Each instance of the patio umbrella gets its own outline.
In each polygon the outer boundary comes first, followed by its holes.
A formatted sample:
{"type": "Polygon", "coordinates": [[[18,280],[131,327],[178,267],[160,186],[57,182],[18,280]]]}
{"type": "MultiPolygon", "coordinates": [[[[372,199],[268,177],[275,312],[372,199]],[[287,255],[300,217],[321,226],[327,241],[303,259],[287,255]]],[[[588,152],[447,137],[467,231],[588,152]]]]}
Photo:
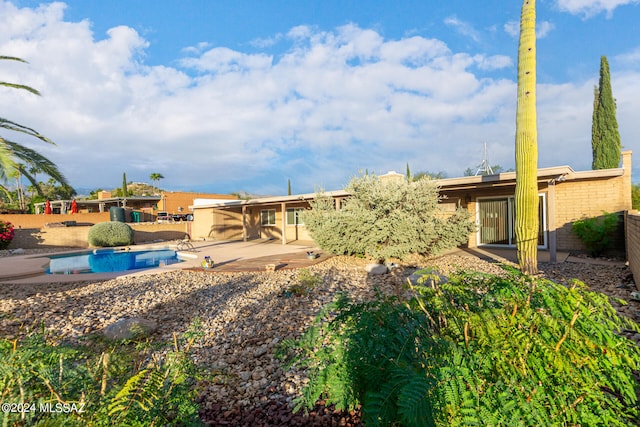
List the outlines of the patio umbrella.
{"type": "Polygon", "coordinates": [[[49,200],[46,200],[45,207],[45,214],[52,214],[52,212],[50,202],[49,200]]]}
{"type": "Polygon", "coordinates": [[[78,213],[78,209],[76,200],[75,199],[72,201],[71,208],[71,213],[73,214],[78,213]]]}

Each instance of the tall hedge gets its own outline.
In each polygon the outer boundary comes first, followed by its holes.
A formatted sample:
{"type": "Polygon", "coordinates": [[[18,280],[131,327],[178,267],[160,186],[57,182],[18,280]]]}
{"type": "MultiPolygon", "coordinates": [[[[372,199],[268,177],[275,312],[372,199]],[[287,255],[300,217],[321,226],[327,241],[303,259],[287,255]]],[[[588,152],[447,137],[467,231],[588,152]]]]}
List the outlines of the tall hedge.
{"type": "Polygon", "coordinates": [[[616,103],[612,93],[609,66],[606,56],[601,56],[599,86],[594,89],[594,107],[592,123],[592,169],[598,169],[617,168],[620,162],[621,148],[621,142],[616,115],[616,103]]]}
{"type": "Polygon", "coordinates": [[[440,198],[438,185],[428,177],[409,182],[402,180],[384,181],[373,175],[367,175],[353,179],[346,189],[352,196],[342,202],[340,210],[336,209],[332,198],[322,193],[318,194],[316,200],[311,202],[312,209],[303,214],[304,223],[313,239],[322,249],[335,254],[368,255],[377,259],[402,258],[412,254],[430,254],[454,247],[467,241],[469,235],[475,228],[466,210],[460,208],[454,212],[444,212],[438,204],[440,198]]]}
{"type": "Polygon", "coordinates": [[[109,222],[104,222],[93,225],[89,230],[88,235],[88,241],[91,246],[102,247],[124,246],[134,244],[134,231],[130,226],[124,223],[115,221],[111,221],[109,222]]]}

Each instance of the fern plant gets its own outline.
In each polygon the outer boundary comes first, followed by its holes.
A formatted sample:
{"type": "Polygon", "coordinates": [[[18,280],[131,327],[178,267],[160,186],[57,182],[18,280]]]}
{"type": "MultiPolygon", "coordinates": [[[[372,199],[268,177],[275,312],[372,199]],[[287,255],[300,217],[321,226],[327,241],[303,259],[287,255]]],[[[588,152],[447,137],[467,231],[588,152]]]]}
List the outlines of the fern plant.
{"type": "Polygon", "coordinates": [[[52,342],[44,329],[17,340],[0,339],[0,395],[3,403],[34,404],[34,410],[24,414],[8,412],[2,413],[1,425],[58,426],[96,426],[199,425],[196,383],[202,376],[202,369],[194,365],[189,356],[191,347],[202,334],[198,329],[198,321],[194,322],[182,337],[175,336],[170,349],[139,343],[105,343],[98,340],[92,341],[90,346],[74,346],[52,342]],[[75,405],[78,411],[54,413],[40,410],[56,404],[75,405]]]}
{"type": "Polygon", "coordinates": [[[343,296],[323,311],[311,329],[297,342],[285,341],[281,353],[289,362],[307,368],[310,380],[298,402],[298,408],[313,406],[321,396],[340,408],[351,408],[361,404],[366,425],[444,426],[480,425],[495,426],[564,425],[625,425],[638,419],[638,384],[633,374],[640,366],[640,351],[634,343],[617,334],[623,329],[638,331],[636,323],[618,316],[605,295],[588,291],[582,283],[576,282],[569,288],[546,280],[529,278],[512,270],[506,277],[463,273],[452,276],[447,283],[413,286],[415,296],[406,301],[380,295],[372,302],[354,303],[343,296]]]}

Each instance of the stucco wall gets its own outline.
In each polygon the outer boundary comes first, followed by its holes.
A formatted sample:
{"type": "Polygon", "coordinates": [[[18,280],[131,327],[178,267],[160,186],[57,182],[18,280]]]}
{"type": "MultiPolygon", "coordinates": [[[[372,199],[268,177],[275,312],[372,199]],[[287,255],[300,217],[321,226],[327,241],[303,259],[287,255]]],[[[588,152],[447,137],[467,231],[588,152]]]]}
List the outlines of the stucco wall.
{"type": "MultiPolygon", "coordinates": [[[[22,248],[26,249],[56,247],[75,247],[84,248],[88,247],[88,233],[90,226],[78,226],[74,227],[53,227],[31,228],[23,228],[15,230],[15,236],[8,249],[22,248]]],[[[133,228],[135,233],[134,240],[136,244],[146,243],[160,240],[162,241],[182,239],[189,233],[190,223],[186,222],[179,223],[168,223],[156,224],[152,223],[128,224],[133,228]]]]}
{"type": "MultiPolygon", "coordinates": [[[[241,207],[234,207],[225,209],[199,208],[195,210],[194,217],[192,238],[196,240],[201,239],[226,240],[243,240],[243,216],[241,207]]],[[[246,206],[245,216],[246,235],[247,239],[282,239],[282,223],[283,215],[281,203],[258,206],[246,206]],[[260,226],[260,211],[264,209],[275,209],[275,226],[260,226]]],[[[311,240],[305,225],[287,225],[285,220],[285,237],[287,241],[304,240],[311,240]]],[[[287,203],[285,209],[296,208],[308,208],[308,203],[304,202],[287,203]]]]}
{"type": "Polygon", "coordinates": [[[21,214],[0,214],[0,220],[11,222],[16,229],[21,228],[30,229],[43,227],[49,223],[57,223],[67,221],[75,221],[78,223],[94,224],[111,220],[110,219],[109,212],[98,212],[94,213],[60,214],[49,215],[21,214]]]}

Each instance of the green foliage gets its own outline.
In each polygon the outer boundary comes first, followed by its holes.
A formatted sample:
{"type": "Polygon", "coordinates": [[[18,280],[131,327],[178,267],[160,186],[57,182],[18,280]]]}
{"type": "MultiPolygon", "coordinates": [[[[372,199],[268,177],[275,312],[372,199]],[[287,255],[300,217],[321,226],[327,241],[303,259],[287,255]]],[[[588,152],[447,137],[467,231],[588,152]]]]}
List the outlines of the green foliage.
{"type": "Polygon", "coordinates": [[[116,221],[111,221],[95,224],[89,229],[88,236],[89,244],[96,247],[101,247],[124,246],[133,244],[134,240],[134,231],[130,226],[124,223],[116,221]]]}
{"type": "Polygon", "coordinates": [[[196,336],[191,332],[198,326],[195,321],[181,339],[175,338],[171,348],[159,353],[167,355],[160,357],[149,344],[117,343],[93,342],[85,346],[62,345],[51,342],[44,331],[32,334],[20,340],[0,339],[0,391],[3,403],[14,404],[30,404],[29,411],[23,414],[3,411],[2,425],[57,426],[96,426],[201,425],[198,416],[196,381],[202,377],[202,372],[190,361],[189,352],[196,336]],[[58,407],[60,411],[48,409],[58,407]]]}
{"type": "Polygon", "coordinates": [[[371,302],[354,303],[344,296],[322,310],[315,323],[299,341],[284,341],[279,354],[291,363],[307,369],[310,379],[296,407],[311,408],[318,398],[326,398],[338,408],[352,408],[361,404],[365,424],[373,426],[466,426],[597,425],[620,426],[631,424],[640,416],[637,393],[639,388],[633,372],[640,367],[640,349],[631,341],[617,334],[623,329],[638,331],[638,325],[628,319],[619,317],[605,295],[588,291],[582,283],[576,281],[570,288],[546,280],[529,278],[512,271],[503,277],[478,274],[458,274],[439,284],[432,273],[425,284],[413,287],[414,297],[406,301],[380,296],[371,302]]]}
{"type": "Polygon", "coordinates": [[[0,250],[6,249],[14,238],[15,234],[14,226],[9,222],[4,221],[0,220],[0,250]]]}
{"type": "Polygon", "coordinates": [[[289,287],[288,292],[296,296],[303,296],[309,294],[317,285],[321,283],[322,277],[317,273],[312,273],[307,269],[300,269],[297,274],[297,283],[296,283],[289,287]]]}
{"type": "Polygon", "coordinates": [[[121,190],[121,197],[127,197],[130,195],[128,189],[126,175],[127,174],[123,172],[123,176],[121,190]]]}
{"type": "Polygon", "coordinates": [[[336,254],[367,255],[380,259],[393,257],[402,258],[412,254],[429,254],[453,247],[467,241],[469,233],[475,229],[466,210],[459,209],[452,213],[444,213],[438,205],[439,197],[437,183],[427,178],[420,179],[409,182],[405,180],[392,180],[384,181],[373,175],[367,175],[353,179],[346,189],[352,196],[342,203],[341,209],[337,211],[331,197],[320,194],[311,203],[312,209],[303,212],[303,220],[313,239],[322,249],[336,254]]]}
{"type": "Polygon", "coordinates": [[[618,227],[619,220],[617,214],[605,212],[603,216],[591,218],[583,218],[574,222],[572,226],[572,230],[583,242],[591,256],[599,256],[607,250],[610,246],[614,235],[618,227]]]}
{"type": "Polygon", "coordinates": [[[632,185],[632,208],[635,210],[640,210],[640,183],[636,183],[632,185]]]}
{"type": "MultiPolygon", "coordinates": [[[[18,186],[21,187],[20,179],[23,175],[33,185],[37,187],[37,182],[35,178],[23,164],[27,164],[39,172],[43,172],[59,183],[68,187],[65,177],[58,169],[56,165],[47,158],[40,154],[36,151],[24,145],[8,139],[4,136],[0,136],[0,184],[5,182],[13,175],[18,174],[18,186]]],[[[55,145],[50,139],[31,128],[0,117],[0,130],[27,135],[49,144],[55,145]]],[[[25,85],[8,82],[0,80],[0,87],[5,87],[22,90],[26,91],[39,96],[40,94],[37,90],[25,85]]],[[[6,60],[25,63],[28,62],[20,58],[10,56],[0,55],[0,60],[6,60]]],[[[24,203],[19,209],[24,211],[24,203]]],[[[4,190],[6,192],[6,187],[0,185],[4,190]]]]}
{"type": "Polygon", "coordinates": [[[599,86],[594,88],[594,107],[592,123],[592,169],[598,169],[617,168],[620,162],[621,148],[621,144],[616,115],[616,104],[612,92],[610,78],[609,65],[606,56],[601,56],[599,86]]]}

